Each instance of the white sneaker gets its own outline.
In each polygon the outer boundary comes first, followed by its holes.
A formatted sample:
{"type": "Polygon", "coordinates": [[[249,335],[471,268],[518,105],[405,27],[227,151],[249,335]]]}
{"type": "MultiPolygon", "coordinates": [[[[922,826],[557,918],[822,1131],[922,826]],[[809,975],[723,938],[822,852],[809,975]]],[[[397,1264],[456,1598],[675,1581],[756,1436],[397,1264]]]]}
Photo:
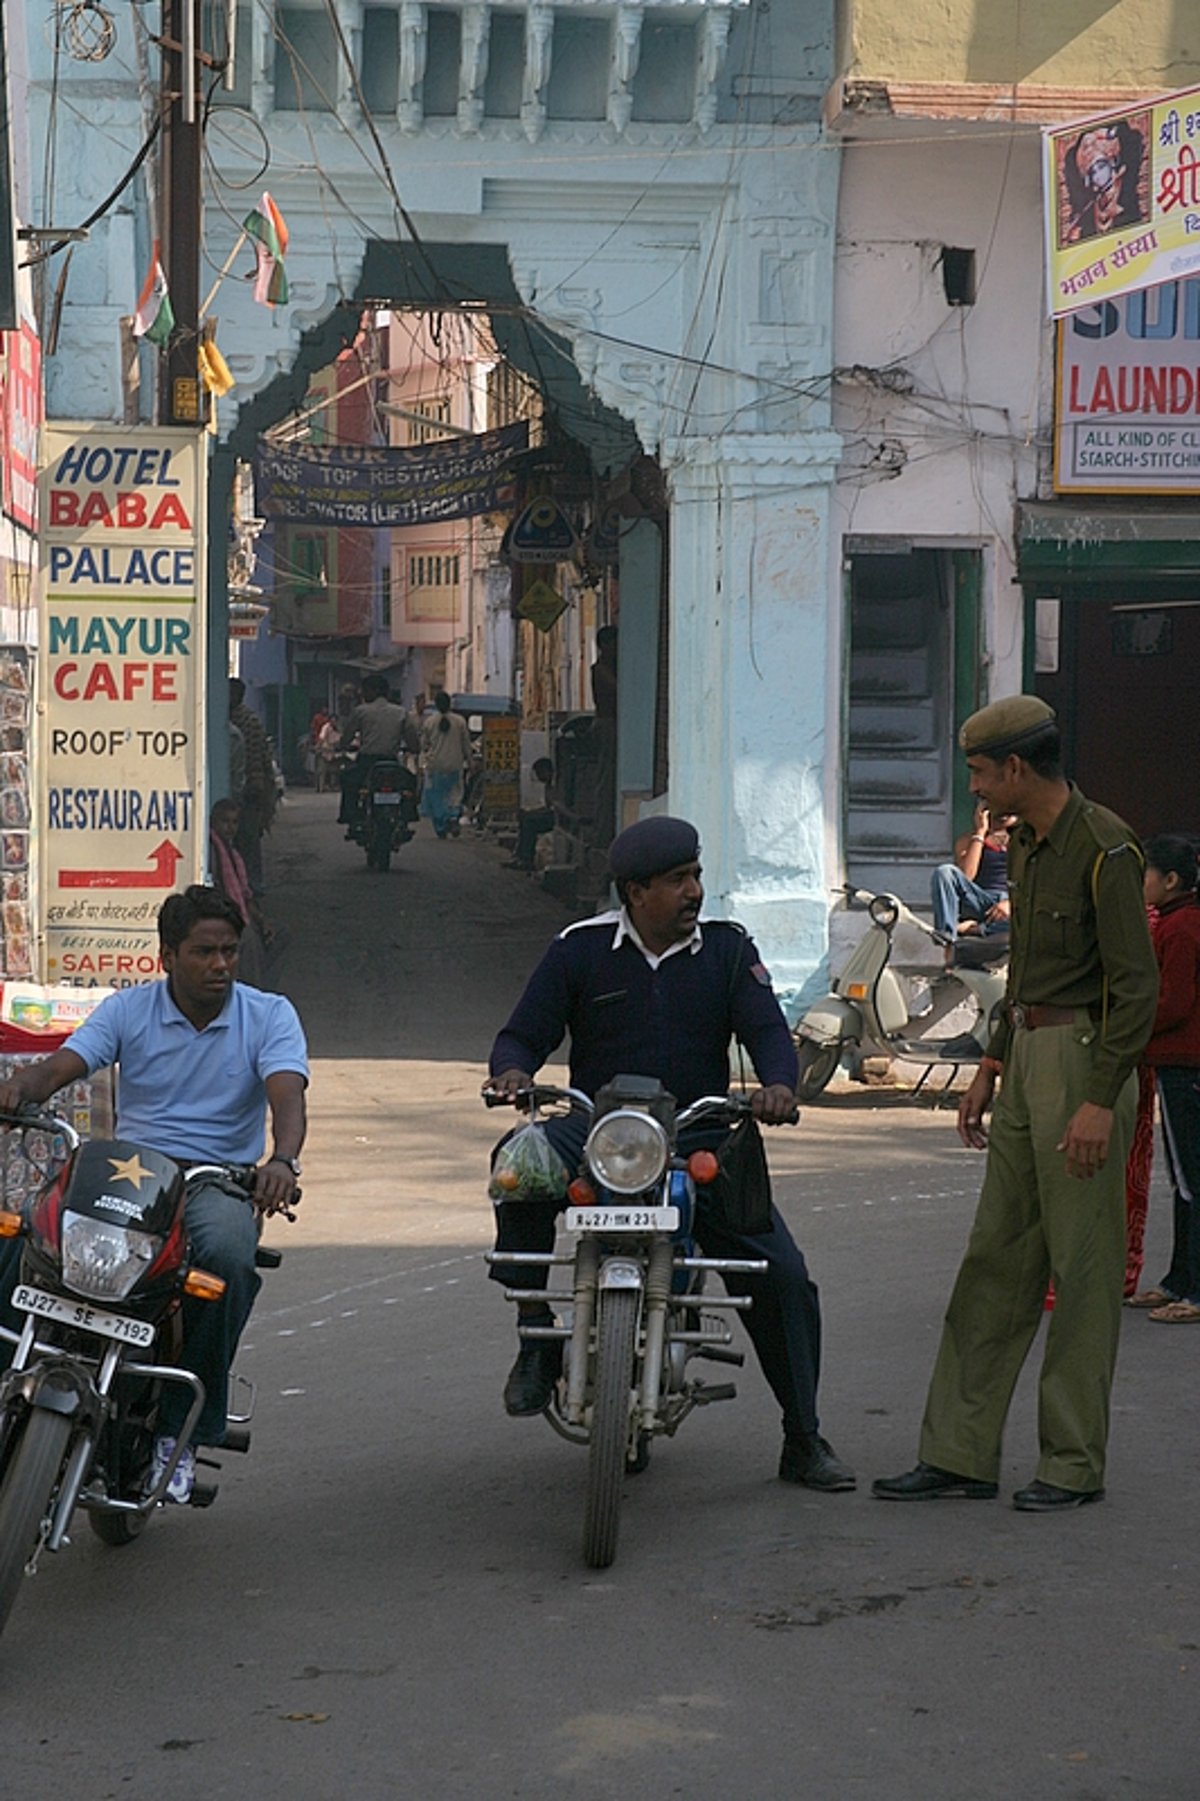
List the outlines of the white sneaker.
{"type": "MultiPolygon", "coordinates": [[[[183,1449],[164,1496],[167,1501],[182,1505],[190,1501],[195,1482],[195,1455],[190,1446],[183,1449]]],[[[176,1441],[173,1437],[160,1437],[155,1440],[151,1465],[145,1483],[145,1492],[150,1493],[157,1487],[175,1451],[176,1441]]]]}

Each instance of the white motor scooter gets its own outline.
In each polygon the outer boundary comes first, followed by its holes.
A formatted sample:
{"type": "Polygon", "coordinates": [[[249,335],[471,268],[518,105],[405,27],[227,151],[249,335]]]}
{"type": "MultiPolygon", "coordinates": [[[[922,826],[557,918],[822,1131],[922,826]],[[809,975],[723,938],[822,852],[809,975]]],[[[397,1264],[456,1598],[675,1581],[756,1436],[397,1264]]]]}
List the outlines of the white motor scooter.
{"type": "Polygon", "coordinates": [[[985,1051],[1006,989],[1007,936],[978,935],[958,938],[951,963],[942,968],[900,969],[891,964],[894,931],[901,922],[923,933],[944,949],[946,944],[934,928],[890,893],[875,894],[849,886],[844,891],[849,902],[865,902],[871,922],[829,993],[812,1003],[797,1022],[794,1033],[801,1065],[797,1093],[801,1101],[812,1100],[826,1088],[849,1045],[857,1047],[861,1054],[877,1054],[925,1065],[916,1089],[920,1090],[934,1066],[950,1066],[947,1086],[961,1064],[978,1063],[985,1051]],[[968,1009],[960,1031],[938,1036],[937,1028],[961,1008],[968,1009]]]}

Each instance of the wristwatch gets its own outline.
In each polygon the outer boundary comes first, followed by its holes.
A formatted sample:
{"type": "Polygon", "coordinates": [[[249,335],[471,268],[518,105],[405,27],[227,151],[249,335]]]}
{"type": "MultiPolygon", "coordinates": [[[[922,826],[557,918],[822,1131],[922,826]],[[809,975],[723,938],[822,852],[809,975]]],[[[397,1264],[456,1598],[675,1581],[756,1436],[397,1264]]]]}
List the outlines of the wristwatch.
{"type": "Polygon", "coordinates": [[[302,1166],[297,1158],[285,1156],[275,1152],[269,1160],[280,1163],[288,1167],[295,1178],[299,1178],[302,1173],[302,1166]]]}

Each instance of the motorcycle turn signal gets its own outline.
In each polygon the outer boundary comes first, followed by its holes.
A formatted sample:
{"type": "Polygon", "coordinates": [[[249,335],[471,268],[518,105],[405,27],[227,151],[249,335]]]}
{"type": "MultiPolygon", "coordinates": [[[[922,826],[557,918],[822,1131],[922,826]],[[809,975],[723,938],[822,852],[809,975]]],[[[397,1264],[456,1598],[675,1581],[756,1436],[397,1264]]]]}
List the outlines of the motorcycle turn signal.
{"type": "Polygon", "coordinates": [[[0,1238],[14,1238],[20,1236],[24,1229],[24,1219],[20,1212],[4,1210],[0,1212],[0,1238]]]}
{"type": "Polygon", "coordinates": [[[183,1284],[184,1292],[191,1297],[208,1301],[215,1301],[221,1299],[225,1292],[227,1284],[224,1279],[198,1268],[193,1268],[188,1271],[183,1284]]]}
{"type": "Polygon", "coordinates": [[[687,1169],[693,1181],[700,1186],[705,1186],[714,1181],[719,1173],[719,1163],[715,1154],[710,1150],[699,1150],[692,1153],[687,1160],[687,1169]]]}

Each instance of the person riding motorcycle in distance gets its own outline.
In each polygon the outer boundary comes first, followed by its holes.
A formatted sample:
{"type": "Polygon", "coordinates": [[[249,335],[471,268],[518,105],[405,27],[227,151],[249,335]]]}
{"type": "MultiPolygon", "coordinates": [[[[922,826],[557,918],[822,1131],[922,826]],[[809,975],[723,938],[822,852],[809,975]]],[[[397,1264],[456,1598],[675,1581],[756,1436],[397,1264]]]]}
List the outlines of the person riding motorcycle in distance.
{"type": "MultiPolygon", "coordinates": [[[[307,1052],[301,1023],[290,1001],[235,980],[243,922],[239,910],[214,888],[197,885],[167,898],[157,915],[163,980],[113,992],[58,1050],[0,1083],[0,1112],[46,1103],[58,1090],[112,1064],[118,1066],[118,1127],[121,1137],[169,1156],[182,1165],[259,1163],[253,1203],[214,1177],[197,1184],[187,1198],[185,1222],[196,1264],[227,1282],[218,1302],[184,1300],[184,1347],[178,1362],[202,1381],[206,1397],[193,1442],[218,1447],[226,1434],[227,1373],[261,1282],[255,1266],[259,1215],[285,1209],[294,1197],[306,1127],[307,1052]],[[266,1111],[271,1112],[272,1150],[264,1161],[266,1111]]],[[[189,1405],[180,1385],[166,1385],[148,1484],[154,1485],[169,1460],[189,1405]]],[[[21,1241],[9,1240],[0,1251],[0,1304],[8,1324],[20,1323],[9,1303],[20,1269],[21,1241]]],[[[187,1502],[195,1480],[195,1454],[190,1446],[182,1453],[167,1494],[172,1501],[187,1502]]]]}
{"type": "MultiPolygon", "coordinates": [[[[699,920],[703,894],[697,829],[685,820],[662,816],[635,823],[613,840],[608,859],[621,903],[619,909],[571,925],[553,941],[491,1051],[489,1089],[515,1097],[570,1032],[570,1084],[591,1097],[619,1074],[657,1078],[684,1108],[703,1095],[729,1092],[729,1042],[735,1034],[745,1046],[762,1086],[751,1098],[752,1112],[766,1125],[785,1123],[794,1112],[798,1065],[791,1035],[754,944],[736,923],[699,920]]],[[[754,1298],[744,1322],[784,1418],[780,1478],[825,1491],[854,1489],[855,1475],[820,1434],[816,1403],[820,1347],[819,1299],[804,1259],[778,1209],[771,1208],[772,1229],[761,1237],[736,1233],[700,1206],[695,1228],[696,1241],[707,1256],[766,1260],[766,1274],[733,1276],[728,1285],[754,1298]]],[[[528,1290],[546,1287],[547,1266],[521,1264],[520,1251],[550,1251],[563,1198],[498,1203],[496,1249],[513,1257],[490,1267],[492,1279],[528,1290]]],[[[560,1341],[525,1338],[503,1394],[510,1415],[538,1414],[549,1401],[561,1362],[560,1341]]],[[[546,1121],[546,1132],[572,1176],[578,1168],[587,1127],[574,1115],[546,1121]]],[[[720,1147],[728,1130],[709,1126],[682,1138],[680,1152],[720,1147]]],[[[549,1323],[549,1304],[529,1300],[518,1304],[525,1324],[549,1323]]]]}

